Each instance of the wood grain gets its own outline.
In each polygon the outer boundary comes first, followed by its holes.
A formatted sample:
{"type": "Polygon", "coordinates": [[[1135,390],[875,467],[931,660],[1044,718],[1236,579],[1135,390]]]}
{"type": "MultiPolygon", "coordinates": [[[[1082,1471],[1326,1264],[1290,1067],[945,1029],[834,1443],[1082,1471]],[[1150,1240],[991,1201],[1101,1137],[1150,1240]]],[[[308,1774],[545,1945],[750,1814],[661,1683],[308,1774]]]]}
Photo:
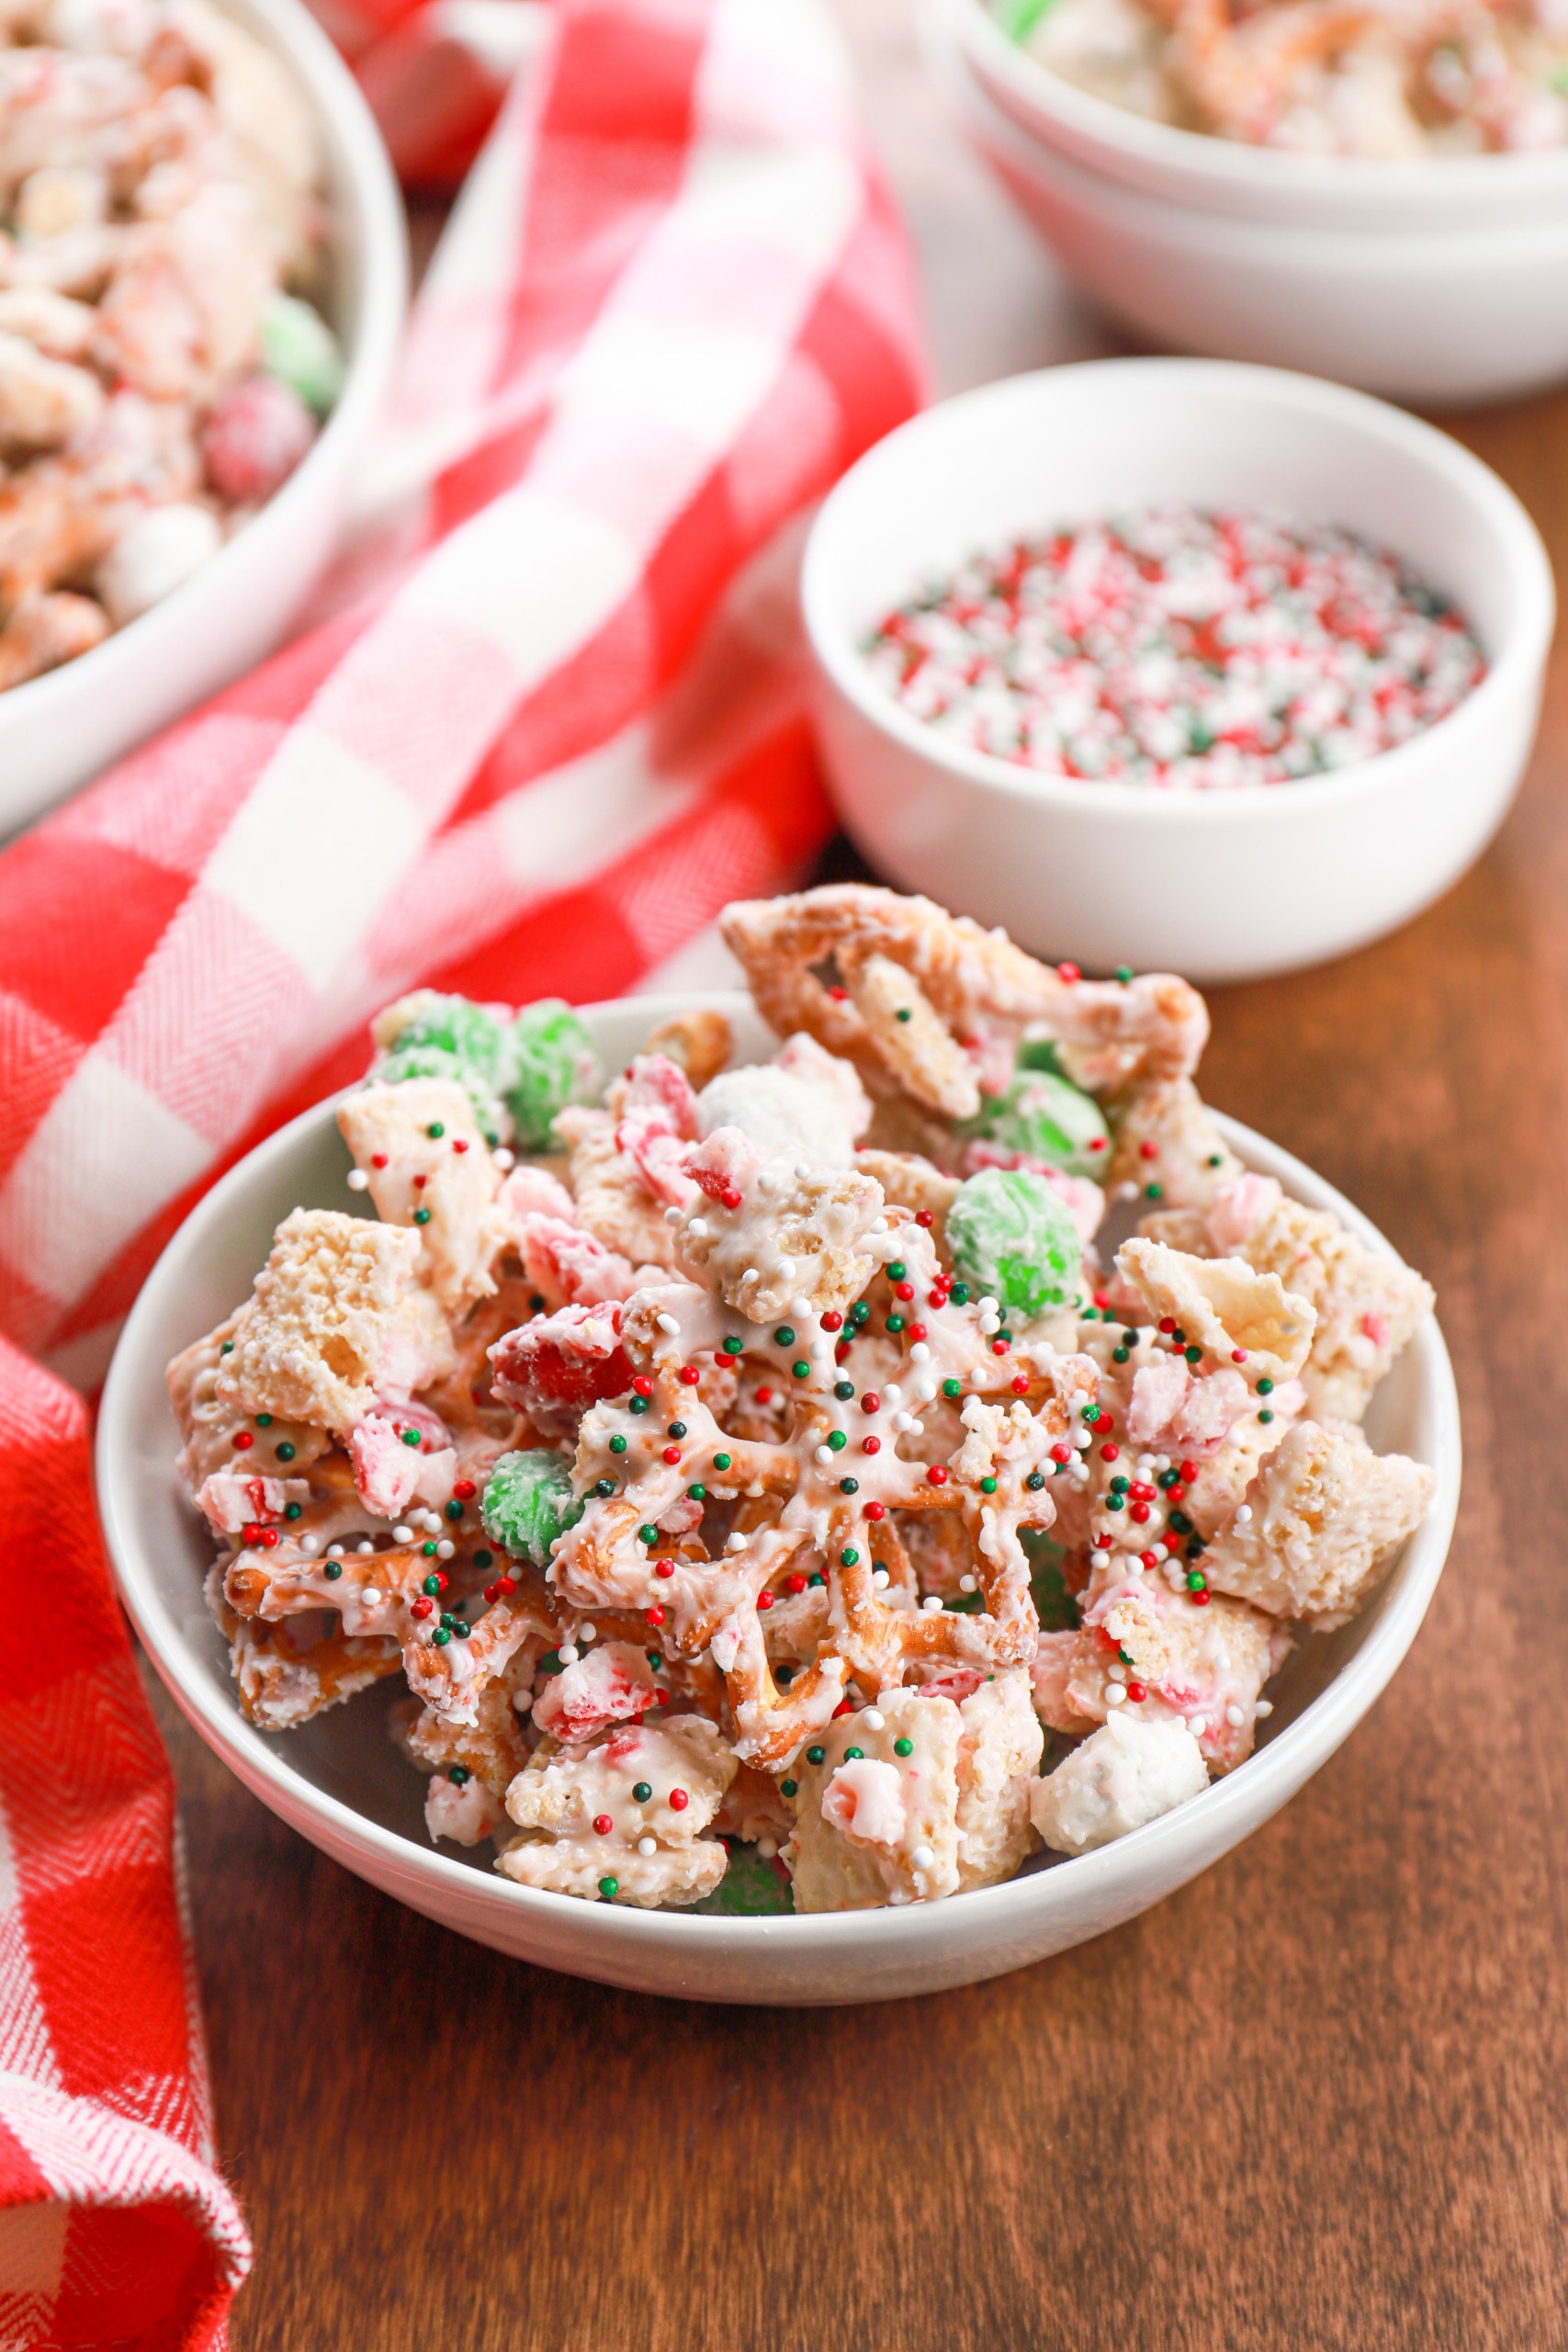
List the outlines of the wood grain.
{"type": "MultiPolygon", "coordinates": [[[[1435,1281],[1462,1393],[1468,1464],[1458,1538],[1426,1629],[1380,1708],[1284,1814],[1222,1865],[1145,1919],[1077,1951],[978,1989],[858,2011],[754,2013],[659,2004],[533,1972],[456,1939],[360,1885],[281,1827],[159,1705],[180,1779],[222,2150],[255,2228],[258,2269],[238,2309],[238,2352],[1075,2352],[1537,2347],[1568,2344],[1559,2238],[1568,2200],[1562,1839],[1568,1777],[1559,1691],[1568,1622],[1562,1523],[1550,1509],[1568,1277],[1562,1237],[1568,1035],[1568,670],[1560,654],[1530,781],[1498,844],[1450,897],[1394,939],[1324,971],[1215,994],[1205,1091],[1342,1185],[1435,1281]]],[[[855,0],[848,17],[871,72],[876,125],[925,252],[944,386],[1101,344],[931,110],[894,0],[855,0]]],[[[1453,429],[1513,482],[1568,564],[1568,396],[1459,420],[1453,429]]]]}

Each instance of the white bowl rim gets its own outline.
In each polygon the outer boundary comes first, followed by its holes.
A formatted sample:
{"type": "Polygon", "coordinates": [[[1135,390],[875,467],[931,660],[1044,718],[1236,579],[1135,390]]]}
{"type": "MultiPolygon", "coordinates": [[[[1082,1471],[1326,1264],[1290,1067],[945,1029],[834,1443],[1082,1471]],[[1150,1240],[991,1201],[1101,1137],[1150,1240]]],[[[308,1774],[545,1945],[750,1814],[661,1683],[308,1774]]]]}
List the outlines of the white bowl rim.
{"type": "Polygon", "coordinates": [[[1141,161],[1240,190],[1259,185],[1290,186],[1307,193],[1318,187],[1374,201],[1380,198],[1456,193],[1479,176],[1490,194],[1510,180],[1521,201],[1538,194],[1568,192],[1568,146],[1538,151],[1394,159],[1315,155],[1246,143],[1153,120],[1115,105],[1054,73],[1005,34],[982,0],[941,0],[964,49],[980,46],[991,69],[1031,111],[1056,117],[1083,138],[1141,161]]]}
{"type": "MultiPolygon", "coordinates": [[[[360,313],[341,392],[306,456],[284,483],[191,579],[85,655],[0,694],[0,741],[8,718],[39,720],[85,689],[113,694],[112,664],[156,658],[152,629],[178,637],[186,615],[219,577],[224,580],[265,540],[289,531],[296,508],[315,495],[320,477],[337,469],[339,447],[361,443],[382,406],[401,338],[409,280],[406,218],[389,155],[361,89],[338,50],[302,0],[250,0],[237,13],[265,27],[265,37],[292,68],[323,129],[341,147],[345,175],[364,215],[360,313]]],[[[214,0],[225,14],[229,0],[214,0]]]]}
{"type": "MultiPolygon", "coordinates": [[[[1485,731],[1495,705],[1515,706],[1535,684],[1554,629],[1555,591],[1550,559],[1534,523],[1517,497],[1485,463],[1439,429],[1374,396],[1314,377],[1243,362],[1175,356],[1134,356],[1077,362],[1001,379],[932,405],[884,436],[840,479],[813,520],[802,566],[800,605],[812,652],[833,684],[862,717],[912,752],[957,776],[1041,808],[1102,812],[1112,825],[1262,823],[1290,808],[1323,811],[1380,791],[1397,792],[1460,727],[1485,731]],[[1185,791],[1058,778],[959,743],[902,708],[876,680],[832,609],[831,562],[861,482],[954,415],[968,416],[982,435],[987,411],[1039,398],[1068,400],[1109,376],[1146,385],[1151,410],[1158,411],[1161,386],[1179,380],[1231,403],[1245,399],[1348,425],[1425,465],[1467,499],[1499,541],[1514,580],[1519,608],[1507,639],[1488,660],[1487,675],[1452,711],[1400,746],[1325,774],[1283,783],[1185,791]]],[[[1340,528],[1355,531],[1353,518],[1334,516],[1340,528]]]]}
{"type": "MultiPolygon", "coordinates": [[[[223,1686],[184,1688],[160,1638],[164,1613],[132,1528],[121,1513],[111,1476],[119,1425],[131,1410],[139,1323],[151,1317],[161,1273],[175,1252],[224,1221],[230,1199],[288,1154],[296,1137],[330,1121],[346,1089],[300,1114],[231,1169],[200,1201],[166,1247],[127,1319],[103,1392],[95,1453],[99,1511],[118,1590],[153,1667],[193,1728],[257,1795],[270,1791],[281,1817],[312,1816],[369,1881],[384,1887],[388,1871],[421,1889],[417,1906],[445,1919],[444,1897],[461,1898],[469,1933],[477,1917],[523,1914],[559,1922],[559,1904],[575,1903],[585,1974],[643,1949],[739,1958],[762,1939],[785,1938],[803,1962],[869,1941],[882,1947],[917,1940],[937,1905],[733,1919],[587,1902],[519,1885],[497,1872],[485,1873],[385,1828],[288,1770],[276,1743],[245,1722],[223,1686]]],[[[1457,1511],[1462,1460],[1459,1408],[1450,1356],[1435,1317],[1428,1314],[1412,1340],[1436,1430],[1437,1483],[1429,1510],[1395,1567],[1379,1621],[1346,1664],[1292,1723],[1200,1797],[1102,1849],[959,1897],[977,1946],[996,1928],[1021,1932],[1023,1915],[1051,1912],[1066,1871],[1079,1894],[1097,1886],[1112,1896],[1156,1872],[1143,1867],[1184,1834],[1198,1803],[1209,1807],[1203,1869],[1269,1816],[1323,1764],[1376,1702],[1415,1639],[1445,1563],[1457,1511]]],[[[1353,1204],[1292,1155],[1228,1115],[1214,1114],[1224,1136],[1243,1158],[1264,1162],[1290,1192],[1299,1183],[1379,1252],[1393,1254],[1391,1244],[1353,1204]]],[[[694,1007],[754,1012],[742,991],[668,992],[638,1001],[651,1022],[694,1007]]],[[[585,1019],[624,1011],[626,999],[582,1008],[585,1019]]]]}

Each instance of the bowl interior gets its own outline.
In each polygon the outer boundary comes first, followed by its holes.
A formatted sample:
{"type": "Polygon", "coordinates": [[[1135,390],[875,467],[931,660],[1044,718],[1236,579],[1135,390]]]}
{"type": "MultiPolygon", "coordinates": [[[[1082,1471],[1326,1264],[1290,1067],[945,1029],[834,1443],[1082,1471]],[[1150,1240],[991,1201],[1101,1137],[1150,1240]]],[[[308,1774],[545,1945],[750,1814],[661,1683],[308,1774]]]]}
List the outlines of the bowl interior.
{"type": "MultiPolygon", "coordinates": [[[[348,1156],[327,1102],[284,1129],[228,1175],[191,1215],[149,1279],[120,1341],[99,1416],[99,1502],[123,1596],[158,1669],[197,1730],[266,1801],[302,1826],[333,1824],[342,1857],[434,1913],[467,1891],[466,1928],[506,1943],[506,1919],[541,1907],[559,1926],[561,1900],[511,1884],[491,1871],[488,1850],[432,1849],[423,1824],[423,1782],[387,1738],[388,1690],[374,1688],[282,1738],[262,1735],[241,1718],[228,1672],[226,1648],[200,1598],[212,1548],[174,1476],[178,1435],[162,1380],[164,1362],[243,1297],[281,1217],[297,1205],[349,1206],[348,1156]]],[[[1434,1463],[1442,1482],[1430,1516],[1360,1617],[1331,1636],[1304,1638],[1272,1690],[1276,1705],[1253,1759],[1206,1795],[1210,1834],[1201,1859],[1172,1873],[1170,1858],[1195,1815],[1190,1807],[1078,1863],[1041,1857],[1018,1882],[961,1899],[980,1939],[967,1958],[951,1963],[945,1981],[964,1981],[1075,1939],[1149,1900],[1215,1856],[1297,1787],[1365,1711],[1412,1639],[1443,1559],[1458,1483],[1457,1416],[1442,1340],[1429,1322],[1381,1389],[1367,1428],[1374,1444],[1434,1463]]],[[[569,1905],[583,1943],[585,1973],[618,1976],[605,1942],[676,1951],[706,1948],[723,1967],[744,1957],[750,1923],[569,1905]]],[[[744,1000],[706,996],[594,1007],[589,1014],[607,1065],[628,1057],[657,1021],[682,1003],[722,1001],[732,1016],[742,1059],[771,1047],[770,1036],[744,1000]]],[[[913,1912],[840,1915],[767,1923],[767,1935],[820,1954],[880,1938],[917,1938],[942,1905],[913,1912]]],[[[1335,1208],[1365,1239],[1386,1249],[1371,1227],[1310,1171],[1235,1122],[1223,1123],[1240,1156],[1310,1202],[1335,1208]]],[[[823,1997],[858,1997],[873,1988],[852,1973],[823,1997]]],[[[720,1975],[705,1985],[716,1997],[754,1997],[720,1975]]]]}

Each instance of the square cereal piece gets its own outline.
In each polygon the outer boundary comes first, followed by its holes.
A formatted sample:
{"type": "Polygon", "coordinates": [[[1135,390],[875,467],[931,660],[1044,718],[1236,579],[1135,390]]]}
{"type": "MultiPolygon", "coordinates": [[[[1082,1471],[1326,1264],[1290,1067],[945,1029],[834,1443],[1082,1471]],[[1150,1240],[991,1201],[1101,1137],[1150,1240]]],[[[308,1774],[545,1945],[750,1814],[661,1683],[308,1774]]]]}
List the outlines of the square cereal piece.
{"type": "Polygon", "coordinates": [[[957,1765],[958,1795],[955,1817],[960,1891],[996,1884],[1011,1877],[1034,1846],[1029,1811],[1031,1789],[1043,1749],[1043,1730],[1034,1710],[1028,1669],[1013,1668],[987,1677],[958,1707],[964,1728],[957,1765]]]}
{"type": "Polygon", "coordinates": [[[369,1411],[382,1390],[407,1396],[453,1367],[450,1336],[431,1297],[412,1286],[420,1245],[417,1232],[328,1211],[297,1209],[278,1227],[267,1265],[256,1278],[254,1295],[234,1317],[232,1351],[223,1359],[212,1382],[216,1401],[251,1414],[262,1411],[339,1430],[350,1429],[369,1411]]]}
{"type": "Polygon", "coordinates": [[[384,1223],[418,1230],[418,1273],[454,1322],[497,1287],[491,1269],[511,1236],[511,1219],[495,1200],[502,1183],[465,1090],[452,1081],[426,1078],[370,1085],[349,1096],[339,1107],[337,1122],[384,1223]]]}
{"type": "Polygon", "coordinates": [[[1333,1630],[1354,1615],[1390,1554],[1420,1522],[1435,1488],[1436,1474],[1428,1466],[1401,1456],[1375,1455],[1354,1424],[1329,1429],[1305,1420],[1291,1430],[1276,1451],[1263,1461],[1247,1496],[1252,1519],[1223,1530],[1202,1557],[1211,1587],[1248,1601],[1274,1616],[1301,1620],[1316,1631],[1333,1630]]]}
{"type": "Polygon", "coordinates": [[[958,1707],[946,1696],[925,1697],[907,1687],[882,1692],[873,1712],[883,1717],[880,1727],[866,1725],[866,1710],[832,1721],[793,1761],[790,1770],[798,1786],[795,1830],[784,1858],[793,1872],[797,1913],[901,1905],[951,1894],[962,1884],[958,1850],[958,1765],[964,1727],[958,1707]],[[897,1752],[900,1741],[910,1743],[908,1755],[897,1752]],[[851,1747],[862,1751],[858,1758],[846,1758],[851,1747]]]}
{"type": "Polygon", "coordinates": [[[882,1259],[867,1246],[872,1227],[883,1217],[884,1197],[880,1185],[861,1171],[772,1159],[745,1174],[741,1206],[735,1210],[705,1197],[675,1231],[682,1267],[716,1287],[727,1304],[756,1321],[771,1321],[803,1299],[817,1312],[845,1309],[859,1296],[882,1259]]]}
{"type": "Polygon", "coordinates": [[[498,1855],[497,1868],[520,1883],[593,1900],[614,1880],[614,1899],[646,1907],[692,1903],[714,1889],[723,1877],[728,1859],[720,1841],[698,1835],[711,1824],[738,1766],[716,1726],[705,1716],[685,1714],[650,1726],[619,1725],[581,1746],[564,1747],[547,1736],[507,1790],[506,1809],[524,1832],[498,1855]]]}

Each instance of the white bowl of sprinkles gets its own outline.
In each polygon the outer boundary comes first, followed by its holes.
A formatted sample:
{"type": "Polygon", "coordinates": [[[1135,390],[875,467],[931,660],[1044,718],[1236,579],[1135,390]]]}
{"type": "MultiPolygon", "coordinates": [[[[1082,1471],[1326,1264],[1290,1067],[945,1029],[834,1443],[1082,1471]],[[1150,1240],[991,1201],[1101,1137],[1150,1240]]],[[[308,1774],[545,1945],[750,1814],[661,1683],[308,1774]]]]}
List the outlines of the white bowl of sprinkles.
{"type": "Polygon", "coordinates": [[[1318,380],[1224,362],[1138,359],[1084,364],[1011,379],[937,405],[884,439],[842,479],[818,515],[805,560],[801,598],[815,665],[815,719],[832,791],[847,828],[882,873],[1009,933],[1034,951],[1104,972],[1124,963],[1216,981],[1291,969],[1350,951],[1404,922],[1448,888],[1483,849],[1513,800],[1534,736],[1555,605],[1550,563],[1530,518],[1495,474],[1443,434],[1375,400],[1318,380]],[[1393,555],[1421,587],[1461,614],[1480,646],[1486,674],[1445,717],[1377,756],[1283,782],[1187,791],[1042,773],[966,741],[909,710],[872,670],[865,648],[886,617],[982,554],[1075,525],[1167,504],[1328,524],[1393,555]]]}
{"type": "MultiPolygon", "coordinates": [[[[1069,1860],[1039,1858],[1004,1885],[908,1907],[737,1918],[581,1902],[516,1883],[425,1836],[421,1785],[387,1738],[384,1702],[371,1690],[277,1739],[248,1724],[236,1703],[225,1644],[201,1600],[211,1546],[183,1497],[173,1464],[179,1436],[163,1381],[168,1357],[227,1310],[265,1253],[276,1223],[298,1204],[343,1207],[350,1160],[330,1101],[317,1106],[263,1144],[212,1189],[169,1244],[129,1318],[104,1395],[96,1451],[99,1505],[121,1594],[159,1674],[198,1734],[264,1804],[333,1858],[390,1895],[463,1935],[542,1966],[660,1996],[761,2004],[837,2004],[928,1993],[999,1974],[1088,1939],[1134,1916],[1205,1870],[1270,1817],[1331,1755],[1379,1697],[1416,1635],[1446,1559],[1461,1464],[1458,1409],[1448,1353],[1429,1314],[1375,1395],[1366,1430],[1377,1452],[1400,1451],[1435,1468],[1438,1482],[1426,1515],[1360,1613],[1334,1634],[1304,1635],[1270,1689],[1275,1704],[1253,1755],[1199,1797],[1109,1845],[1069,1860]]],[[[772,1049],[769,1035],[744,996],[638,999],[591,1009],[586,1015],[604,1062],[612,1067],[637,1050],[653,1022],[700,1003],[715,1004],[730,1018],[740,1059],[772,1049]]],[[[1225,1139],[1250,1169],[1274,1176],[1294,1198],[1334,1213],[1370,1248],[1389,1246],[1350,1204],[1299,1161],[1234,1121],[1221,1120],[1225,1139]]]]}

